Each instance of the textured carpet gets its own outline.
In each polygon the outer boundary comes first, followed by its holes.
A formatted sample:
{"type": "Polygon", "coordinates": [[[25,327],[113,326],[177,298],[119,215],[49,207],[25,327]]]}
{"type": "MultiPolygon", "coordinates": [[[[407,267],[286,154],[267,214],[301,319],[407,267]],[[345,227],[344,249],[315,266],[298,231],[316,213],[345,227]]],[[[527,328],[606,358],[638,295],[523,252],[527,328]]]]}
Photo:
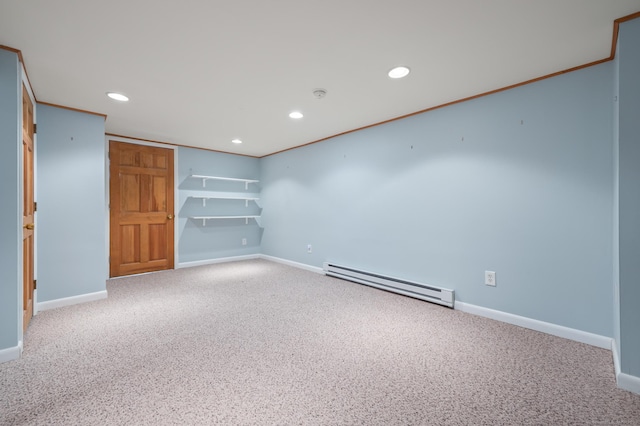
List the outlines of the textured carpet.
{"type": "Polygon", "coordinates": [[[640,396],[616,388],[610,351],[444,308],[440,306],[262,260],[256,260],[177,270],[108,281],[109,299],[43,312],[34,317],[26,336],[22,359],[0,365],[0,424],[5,425],[163,425],[168,424],[289,425],[640,425],[640,396]]]}

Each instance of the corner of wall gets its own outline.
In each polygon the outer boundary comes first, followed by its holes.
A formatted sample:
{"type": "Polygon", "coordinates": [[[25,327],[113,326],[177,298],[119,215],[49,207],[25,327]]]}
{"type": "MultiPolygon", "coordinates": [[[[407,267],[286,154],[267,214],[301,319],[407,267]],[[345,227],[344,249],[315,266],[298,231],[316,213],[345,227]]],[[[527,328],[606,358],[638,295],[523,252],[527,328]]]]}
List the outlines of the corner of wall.
{"type": "Polygon", "coordinates": [[[2,204],[0,208],[0,246],[2,254],[0,258],[0,325],[0,358],[10,356],[18,348],[22,333],[22,245],[21,188],[22,184],[21,171],[21,151],[22,147],[21,136],[21,65],[16,52],[0,49],[0,138],[3,142],[2,153],[0,157],[0,192],[2,196],[2,204]]]}

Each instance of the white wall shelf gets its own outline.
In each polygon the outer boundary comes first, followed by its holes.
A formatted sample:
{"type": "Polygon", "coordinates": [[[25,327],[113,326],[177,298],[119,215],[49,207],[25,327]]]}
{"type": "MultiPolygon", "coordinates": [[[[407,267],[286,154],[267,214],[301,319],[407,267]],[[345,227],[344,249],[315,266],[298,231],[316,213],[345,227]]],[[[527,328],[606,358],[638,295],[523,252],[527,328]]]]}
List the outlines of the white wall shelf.
{"type": "Polygon", "coordinates": [[[206,201],[209,200],[221,199],[230,200],[240,200],[245,201],[245,207],[249,207],[248,206],[249,201],[255,201],[257,205],[260,198],[254,197],[247,197],[227,196],[222,195],[220,196],[190,196],[189,198],[197,199],[201,199],[203,207],[206,207],[206,201]]]}
{"type": "Polygon", "coordinates": [[[259,226],[261,226],[260,221],[260,215],[236,215],[232,216],[190,216],[189,218],[193,220],[202,220],[202,226],[206,226],[206,220],[229,219],[245,219],[245,224],[249,224],[249,219],[254,219],[259,226]]]}
{"type": "Polygon", "coordinates": [[[245,190],[247,190],[249,183],[258,183],[260,180],[248,179],[222,177],[202,175],[190,175],[191,178],[202,179],[203,188],[206,187],[206,180],[215,180],[228,181],[241,182],[245,183],[245,190]]]}

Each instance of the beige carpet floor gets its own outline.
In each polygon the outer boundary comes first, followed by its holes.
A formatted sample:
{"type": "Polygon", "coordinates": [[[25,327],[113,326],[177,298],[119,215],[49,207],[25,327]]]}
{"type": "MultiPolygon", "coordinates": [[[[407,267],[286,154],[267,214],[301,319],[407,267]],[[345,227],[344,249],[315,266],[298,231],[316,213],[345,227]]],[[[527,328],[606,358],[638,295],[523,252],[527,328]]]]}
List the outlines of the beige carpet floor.
{"type": "Polygon", "coordinates": [[[0,425],[517,425],[640,425],[640,396],[616,388],[610,351],[456,311],[444,307],[263,260],[253,260],[156,273],[108,281],[109,299],[39,313],[33,320],[26,336],[22,359],[0,365],[0,425]]]}

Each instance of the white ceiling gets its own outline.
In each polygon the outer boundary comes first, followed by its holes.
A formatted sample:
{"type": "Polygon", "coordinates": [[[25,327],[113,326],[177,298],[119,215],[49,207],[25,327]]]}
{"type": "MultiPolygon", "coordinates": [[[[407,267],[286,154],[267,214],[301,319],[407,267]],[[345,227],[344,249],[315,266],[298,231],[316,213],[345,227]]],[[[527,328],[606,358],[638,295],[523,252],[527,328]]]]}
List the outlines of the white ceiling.
{"type": "Polygon", "coordinates": [[[82,0],[0,0],[0,44],[22,51],[26,68],[38,101],[107,114],[106,129],[108,133],[255,156],[262,156],[407,114],[609,57],[615,19],[640,11],[640,0],[337,0],[82,0]],[[399,64],[410,66],[412,73],[403,80],[388,79],[386,71],[399,64]],[[105,96],[106,91],[120,91],[132,99],[127,103],[114,102],[105,96]],[[319,101],[311,94],[314,88],[325,88],[329,94],[319,101]],[[306,114],[302,120],[292,120],[287,116],[294,109],[306,114]],[[245,141],[240,146],[230,143],[235,137],[245,141]]]}

